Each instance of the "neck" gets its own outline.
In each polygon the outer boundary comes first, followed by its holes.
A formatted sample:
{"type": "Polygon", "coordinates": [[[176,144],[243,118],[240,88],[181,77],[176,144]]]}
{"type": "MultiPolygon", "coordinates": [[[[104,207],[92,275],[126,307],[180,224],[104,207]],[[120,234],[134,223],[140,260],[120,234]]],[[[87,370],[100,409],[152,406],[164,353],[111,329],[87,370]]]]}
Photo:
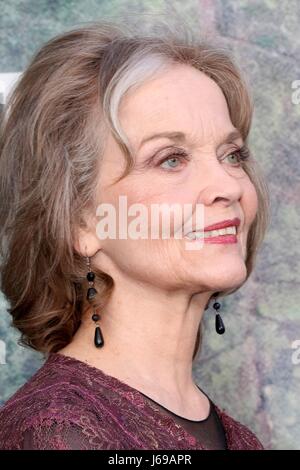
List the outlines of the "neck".
{"type": "Polygon", "coordinates": [[[93,312],[90,308],[83,316],[81,325],[70,344],[60,352],[73,356],[90,364],[142,391],[158,394],[158,387],[162,395],[172,392],[172,396],[182,397],[186,396],[187,390],[195,390],[192,374],[193,356],[197,334],[204,310],[213,292],[206,292],[194,294],[187,294],[186,290],[163,291],[155,287],[133,281],[122,279],[121,283],[116,283],[112,294],[103,311],[99,312],[101,317],[99,323],[104,340],[104,346],[98,349],[94,346],[93,341],[95,325],[91,318],[93,312]]]}

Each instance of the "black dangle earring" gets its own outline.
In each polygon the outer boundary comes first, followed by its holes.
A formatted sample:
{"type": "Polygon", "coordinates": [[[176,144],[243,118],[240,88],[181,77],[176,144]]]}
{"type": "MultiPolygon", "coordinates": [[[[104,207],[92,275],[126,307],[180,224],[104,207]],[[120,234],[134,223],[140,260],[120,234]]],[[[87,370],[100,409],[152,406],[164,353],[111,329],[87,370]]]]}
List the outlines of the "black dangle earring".
{"type": "MultiPolygon", "coordinates": [[[[91,271],[90,260],[88,256],[86,256],[87,263],[88,267],[88,272],[86,277],[89,284],[89,287],[87,293],[87,300],[91,303],[96,295],[97,291],[94,286],[95,273],[91,271]]],[[[102,334],[98,321],[100,320],[100,316],[98,313],[94,312],[92,315],[92,319],[95,323],[96,327],[95,330],[94,341],[94,345],[98,348],[103,347],[104,343],[103,335],[102,334]]]]}
{"type": "MultiPolygon", "coordinates": [[[[221,305],[219,302],[215,301],[213,305],[213,308],[216,310],[215,325],[216,332],[219,334],[223,334],[225,331],[225,327],[222,319],[219,313],[218,312],[221,306],[221,305]]],[[[218,293],[214,296],[217,297],[218,293]]]]}

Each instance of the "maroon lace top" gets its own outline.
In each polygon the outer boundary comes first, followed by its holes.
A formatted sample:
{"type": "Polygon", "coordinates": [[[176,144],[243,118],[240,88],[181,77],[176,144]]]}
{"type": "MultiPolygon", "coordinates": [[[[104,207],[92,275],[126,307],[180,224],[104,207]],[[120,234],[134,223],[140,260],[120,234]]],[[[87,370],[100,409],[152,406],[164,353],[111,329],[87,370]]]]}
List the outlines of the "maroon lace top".
{"type": "MultiPolygon", "coordinates": [[[[0,449],[34,449],[38,450],[55,449],[59,450],[88,449],[98,450],[103,449],[120,450],[124,449],[173,450],[209,450],[208,446],[184,426],[183,419],[160,406],[142,393],[116,378],[79,360],[57,353],[50,353],[44,364],[0,409],[0,449]]],[[[214,413],[224,434],[227,450],[256,450],[263,449],[262,444],[248,428],[232,418],[210,400],[211,408],[210,416],[214,413]]],[[[202,422],[186,420],[193,424],[202,422]]]]}

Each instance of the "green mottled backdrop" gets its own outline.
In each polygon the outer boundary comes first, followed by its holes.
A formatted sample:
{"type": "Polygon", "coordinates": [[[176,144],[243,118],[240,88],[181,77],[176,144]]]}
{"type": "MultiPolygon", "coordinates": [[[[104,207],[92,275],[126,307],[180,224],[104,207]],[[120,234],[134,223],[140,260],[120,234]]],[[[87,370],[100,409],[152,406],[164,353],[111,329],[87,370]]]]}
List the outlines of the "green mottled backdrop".
{"type": "MultiPolygon", "coordinates": [[[[267,448],[278,449],[300,449],[300,409],[299,402],[300,362],[293,346],[300,344],[300,272],[298,236],[300,232],[300,107],[292,85],[300,76],[300,0],[249,0],[190,0],[180,1],[146,0],[140,1],[118,0],[12,0],[8,2],[0,0],[0,73],[22,71],[35,51],[47,40],[56,34],[84,22],[122,14],[126,22],[140,22],[134,12],[150,13],[141,25],[143,30],[152,28],[159,13],[177,12],[178,22],[181,14],[191,27],[213,37],[217,35],[222,43],[231,49],[248,78],[255,104],[255,113],[251,137],[253,150],[265,173],[270,187],[272,210],[270,227],[257,261],[256,268],[248,282],[243,288],[223,301],[222,308],[227,331],[223,336],[216,335],[214,329],[214,313],[208,309],[204,322],[204,339],[202,352],[194,371],[198,382],[210,396],[233,416],[254,430],[267,448]]],[[[10,320],[5,310],[6,304],[2,296],[0,322],[0,402],[3,402],[41,366],[42,358],[39,354],[17,346],[18,333],[9,328],[10,320]]]]}

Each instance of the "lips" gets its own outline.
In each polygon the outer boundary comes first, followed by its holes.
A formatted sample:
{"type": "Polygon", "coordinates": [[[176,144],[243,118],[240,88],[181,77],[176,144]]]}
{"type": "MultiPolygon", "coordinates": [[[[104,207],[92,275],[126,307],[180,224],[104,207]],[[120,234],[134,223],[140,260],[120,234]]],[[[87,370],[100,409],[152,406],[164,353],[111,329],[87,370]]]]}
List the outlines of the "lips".
{"type": "Polygon", "coordinates": [[[239,232],[239,228],[241,221],[238,217],[236,217],[232,219],[228,219],[218,222],[218,223],[207,226],[203,229],[203,226],[199,227],[199,229],[196,225],[196,228],[186,233],[185,235],[189,238],[189,234],[191,234],[195,232],[208,232],[213,230],[217,230],[229,227],[236,226],[236,236],[239,232]]]}
{"type": "Polygon", "coordinates": [[[204,232],[214,230],[216,230],[229,227],[230,226],[235,226],[238,228],[240,224],[241,220],[237,217],[233,219],[227,219],[212,225],[210,225],[204,228],[204,232]]]}

